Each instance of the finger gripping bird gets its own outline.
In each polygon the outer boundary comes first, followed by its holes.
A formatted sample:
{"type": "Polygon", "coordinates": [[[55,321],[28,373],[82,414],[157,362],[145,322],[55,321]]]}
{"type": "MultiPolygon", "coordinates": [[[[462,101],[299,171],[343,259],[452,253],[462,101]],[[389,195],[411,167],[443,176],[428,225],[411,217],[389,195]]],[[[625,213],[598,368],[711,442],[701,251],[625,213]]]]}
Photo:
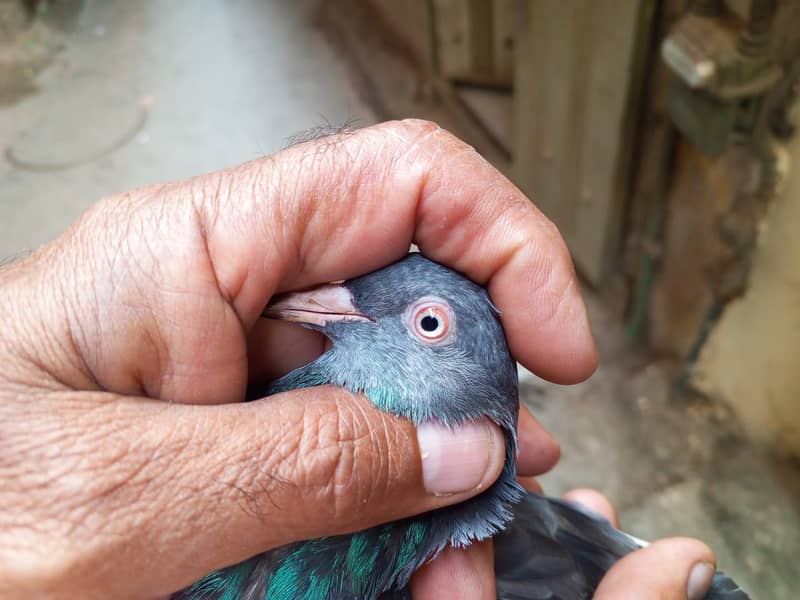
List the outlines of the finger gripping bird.
{"type": "MultiPolygon", "coordinates": [[[[355,533],[303,541],[275,549],[212,573],[172,597],[177,600],[281,600],[408,599],[408,582],[415,571],[449,545],[462,547],[494,535],[497,597],[502,600],[542,599],[571,600],[590,598],[603,575],[620,558],[644,544],[567,502],[525,492],[516,481],[516,432],[519,398],[516,365],[509,352],[499,316],[486,291],[465,277],[414,252],[386,268],[343,283],[278,297],[266,309],[263,316],[296,322],[327,335],[333,345],[323,356],[273,382],[263,395],[331,383],[367,397],[376,407],[419,424],[433,419],[451,428],[469,421],[491,420],[501,428],[505,436],[506,461],[498,481],[479,495],[460,504],[355,533]]],[[[708,600],[745,600],[749,598],[729,577],[717,572],[708,600]]]]}

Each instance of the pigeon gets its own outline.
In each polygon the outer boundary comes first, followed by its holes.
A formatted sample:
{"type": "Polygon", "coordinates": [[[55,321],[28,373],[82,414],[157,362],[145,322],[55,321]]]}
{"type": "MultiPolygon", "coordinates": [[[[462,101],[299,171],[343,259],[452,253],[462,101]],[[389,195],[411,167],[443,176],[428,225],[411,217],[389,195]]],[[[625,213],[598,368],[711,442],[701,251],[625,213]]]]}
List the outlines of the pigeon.
{"type": "MultiPolygon", "coordinates": [[[[517,427],[519,396],[516,364],[509,351],[498,312],[484,289],[465,276],[413,252],[389,266],[354,279],[277,297],[264,311],[264,316],[294,322],[324,334],[333,342],[329,350],[315,360],[272,382],[259,396],[326,384],[336,385],[365,396],[377,407],[418,424],[432,420],[452,429],[468,421],[491,420],[504,432],[506,460],[497,482],[478,495],[462,503],[353,533],[303,541],[280,547],[212,573],[172,596],[174,600],[410,600],[409,581],[413,573],[448,546],[461,547],[494,536],[497,599],[504,600],[576,600],[590,598],[603,576],[618,559],[646,544],[612,527],[610,523],[570,503],[525,491],[516,481],[517,427]]],[[[706,600],[745,600],[749,598],[729,577],[718,571],[706,600]]]]}

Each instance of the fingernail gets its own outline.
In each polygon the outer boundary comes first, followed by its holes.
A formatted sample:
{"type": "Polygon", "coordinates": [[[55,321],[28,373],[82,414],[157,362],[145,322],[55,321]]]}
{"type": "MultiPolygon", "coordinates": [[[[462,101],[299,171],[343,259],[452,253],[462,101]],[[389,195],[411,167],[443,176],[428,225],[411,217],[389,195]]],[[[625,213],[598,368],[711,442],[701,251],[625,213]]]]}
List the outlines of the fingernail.
{"type": "Polygon", "coordinates": [[[716,570],[713,564],[706,562],[700,562],[693,567],[690,573],[687,586],[687,596],[688,600],[702,600],[705,596],[710,586],[716,570]]]}
{"type": "Polygon", "coordinates": [[[427,492],[436,495],[443,495],[467,492],[482,488],[492,482],[491,475],[500,470],[504,455],[504,444],[502,435],[497,427],[490,426],[488,422],[469,422],[457,427],[449,429],[436,422],[427,422],[417,426],[417,434],[422,460],[423,481],[427,492]]]}

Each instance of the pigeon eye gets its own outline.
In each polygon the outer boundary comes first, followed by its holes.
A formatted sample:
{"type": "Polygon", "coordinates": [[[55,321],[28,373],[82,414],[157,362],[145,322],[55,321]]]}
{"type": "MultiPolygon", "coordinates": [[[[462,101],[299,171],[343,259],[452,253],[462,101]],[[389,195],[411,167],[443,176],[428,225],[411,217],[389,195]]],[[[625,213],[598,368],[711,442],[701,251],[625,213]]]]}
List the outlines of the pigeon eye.
{"type": "Polygon", "coordinates": [[[418,300],[411,305],[406,313],[406,324],[412,334],[421,341],[430,345],[436,345],[448,340],[452,336],[454,328],[454,319],[451,307],[442,299],[430,297],[426,297],[418,300]]]}
{"type": "Polygon", "coordinates": [[[434,314],[426,314],[421,318],[420,323],[421,330],[430,335],[436,334],[438,330],[442,327],[442,324],[438,317],[434,314]]]}

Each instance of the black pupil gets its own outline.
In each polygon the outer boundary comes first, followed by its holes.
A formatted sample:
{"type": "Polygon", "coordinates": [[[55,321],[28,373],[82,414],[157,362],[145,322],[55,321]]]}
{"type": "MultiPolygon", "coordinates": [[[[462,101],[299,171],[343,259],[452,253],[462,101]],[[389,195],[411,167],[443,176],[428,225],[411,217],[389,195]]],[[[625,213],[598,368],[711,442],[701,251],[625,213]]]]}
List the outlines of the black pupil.
{"type": "Polygon", "coordinates": [[[439,319],[433,316],[425,315],[420,322],[420,325],[423,330],[427,332],[432,332],[436,331],[439,327],[439,319]]]}

